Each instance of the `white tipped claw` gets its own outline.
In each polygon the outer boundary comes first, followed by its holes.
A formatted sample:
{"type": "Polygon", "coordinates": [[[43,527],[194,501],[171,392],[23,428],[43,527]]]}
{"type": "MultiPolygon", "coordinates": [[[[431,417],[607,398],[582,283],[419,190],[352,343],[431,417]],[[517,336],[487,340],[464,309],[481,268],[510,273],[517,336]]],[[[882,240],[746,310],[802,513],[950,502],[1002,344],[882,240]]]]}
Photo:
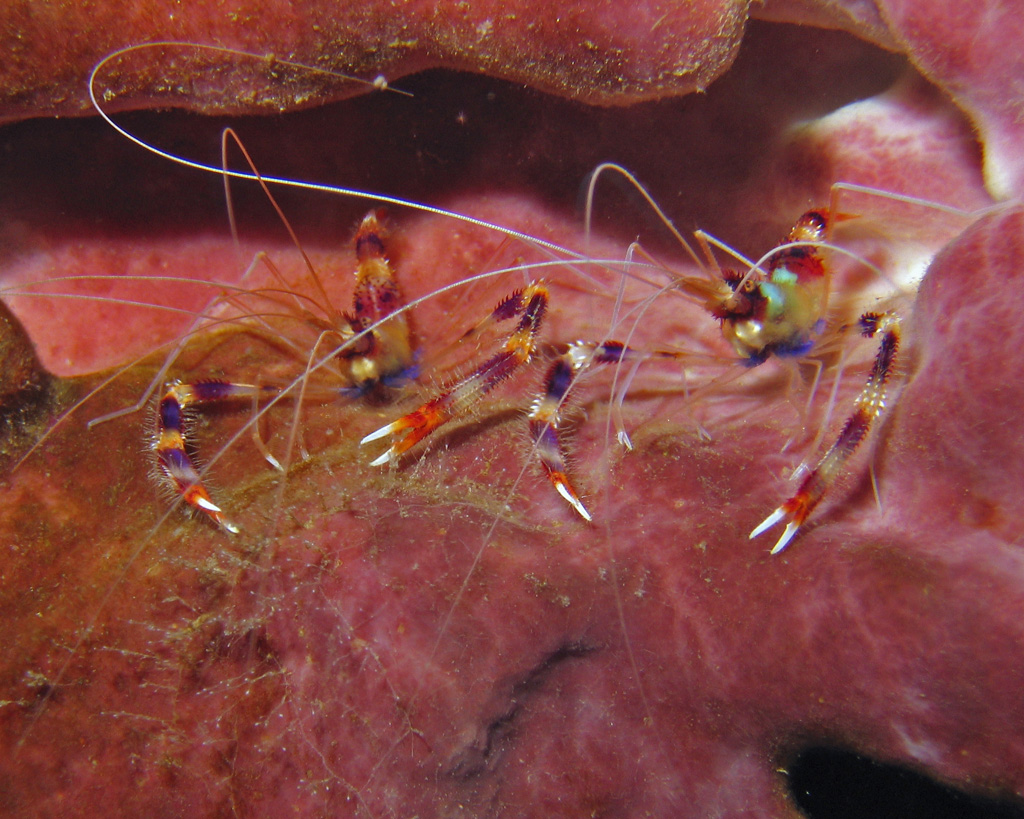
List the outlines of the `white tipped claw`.
{"type": "Polygon", "coordinates": [[[579,498],[574,495],[562,482],[555,485],[558,492],[578,513],[582,517],[588,522],[592,521],[592,517],[579,498]]]}
{"type": "Polygon", "coordinates": [[[224,517],[221,508],[204,498],[200,497],[195,499],[196,506],[209,513],[220,526],[227,532],[231,534],[236,534],[240,532],[239,527],[224,517]]]}
{"type": "Polygon", "coordinates": [[[276,470],[283,473],[285,471],[279,460],[275,456],[268,452],[264,454],[264,456],[267,462],[276,470]]]}
{"type": "Polygon", "coordinates": [[[803,462],[796,467],[793,473],[788,479],[792,482],[797,482],[802,481],[805,476],[810,472],[810,467],[807,463],[803,462]]]}
{"type": "Polygon", "coordinates": [[[632,451],[633,447],[629,434],[624,429],[617,432],[617,439],[620,445],[622,445],[627,451],[632,451]]]}
{"type": "Polygon", "coordinates": [[[360,441],[360,445],[364,445],[368,443],[385,437],[392,434],[394,430],[395,424],[391,423],[386,425],[367,435],[360,441]]]}
{"type": "MultiPolygon", "coordinates": [[[[787,517],[787,513],[784,507],[779,507],[774,511],[750,533],[749,539],[753,539],[766,531],[787,517]]],[[[791,520],[787,524],[782,534],[770,553],[774,555],[785,549],[800,528],[799,524],[791,520]]]]}
{"type": "Polygon", "coordinates": [[[797,523],[791,521],[787,525],[783,533],[769,554],[776,555],[786,547],[796,534],[800,527],[797,523]]]}
{"type": "Polygon", "coordinates": [[[197,497],[195,500],[196,505],[200,508],[206,511],[214,514],[218,514],[222,512],[221,508],[202,497],[197,497]]]}
{"type": "MultiPolygon", "coordinates": [[[[367,435],[360,441],[360,445],[364,445],[371,442],[388,436],[392,434],[396,425],[392,423],[386,425],[367,435]]],[[[371,462],[371,466],[381,466],[393,462],[395,456],[394,447],[391,447],[371,462]]]]}

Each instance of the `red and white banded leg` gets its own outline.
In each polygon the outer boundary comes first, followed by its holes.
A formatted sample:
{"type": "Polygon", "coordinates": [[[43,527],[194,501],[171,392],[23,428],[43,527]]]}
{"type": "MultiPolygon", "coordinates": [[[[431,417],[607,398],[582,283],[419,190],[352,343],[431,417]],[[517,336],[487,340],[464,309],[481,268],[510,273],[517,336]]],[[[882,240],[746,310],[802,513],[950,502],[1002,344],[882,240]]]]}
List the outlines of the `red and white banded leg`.
{"type": "Polygon", "coordinates": [[[192,383],[171,382],[159,403],[157,426],[152,448],[157,457],[159,468],[172,487],[189,506],[205,514],[222,529],[229,533],[238,533],[239,529],[212,500],[186,447],[186,414],[194,408],[212,404],[277,395],[277,389],[272,387],[230,383],[222,381],[201,381],[192,383]]]}
{"type": "Polygon", "coordinates": [[[500,302],[491,315],[495,321],[503,321],[519,316],[519,321],[500,351],[487,360],[474,372],[445,389],[441,394],[414,411],[362,438],[361,445],[389,436],[394,440],[389,449],[373,461],[371,465],[381,465],[392,462],[445,423],[465,412],[496,386],[509,378],[523,365],[531,360],[537,349],[537,337],[547,309],[549,296],[547,288],[543,283],[537,282],[515,292],[500,302]]]}
{"type": "Polygon", "coordinates": [[[870,432],[871,426],[885,408],[887,382],[897,355],[900,339],[900,320],[892,313],[866,313],[858,320],[864,337],[880,336],[879,347],[867,383],[855,401],[854,409],[844,425],[835,442],[811,472],[805,477],[796,493],[751,532],[750,539],[755,538],[781,521],[786,521],[785,529],[771,552],[775,555],[787,546],[838,476],[843,466],[870,432]]]}

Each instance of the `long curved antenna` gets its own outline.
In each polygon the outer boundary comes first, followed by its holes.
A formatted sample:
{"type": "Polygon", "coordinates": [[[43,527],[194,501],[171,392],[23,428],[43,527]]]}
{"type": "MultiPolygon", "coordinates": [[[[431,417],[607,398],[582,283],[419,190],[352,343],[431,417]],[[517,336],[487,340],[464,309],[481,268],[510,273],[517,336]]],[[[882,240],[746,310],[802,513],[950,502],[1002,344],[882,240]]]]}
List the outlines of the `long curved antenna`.
{"type": "Polygon", "coordinates": [[[601,175],[606,172],[612,172],[620,174],[636,189],[661,222],[700,269],[704,269],[704,263],[686,239],[646,189],[633,174],[623,167],[613,162],[605,162],[598,166],[590,175],[588,180],[585,210],[585,235],[586,247],[589,251],[589,245],[593,214],[593,204],[596,186],[601,175]]]}
{"type": "MultiPolygon", "coordinates": [[[[586,256],[559,245],[492,222],[452,211],[384,194],[263,174],[262,181],[267,184],[382,203],[399,207],[410,207],[425,213],[436,215],[489,230],[521,240],[528,245],[546,249],[564,258],[585,261],[586,256]]],[[[256,175],[244,171],[227,170],[172,154],[146,142],[116,123],[103,108],[96,87],[97,77],[107,63],[129,51],[156,46],[181,46],[198,47],[192,44],[169,41],[143,44],[119,50],[108,56],[95,66],[90,74],[88,89],[91,103],[100,117],[121,136],[152,154],[180,166],[237,180],[260,182],[256,175]]],[[[208,46],[199,47],[265,59],[260,55],[208,46]]]]}

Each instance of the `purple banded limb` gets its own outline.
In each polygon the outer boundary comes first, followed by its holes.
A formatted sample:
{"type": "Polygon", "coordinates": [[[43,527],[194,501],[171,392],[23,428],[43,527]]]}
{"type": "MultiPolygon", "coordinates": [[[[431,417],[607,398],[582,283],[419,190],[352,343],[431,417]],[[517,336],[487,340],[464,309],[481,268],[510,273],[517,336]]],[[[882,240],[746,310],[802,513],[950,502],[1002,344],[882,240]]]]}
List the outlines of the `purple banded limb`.
{"type": "Polygon", "coordinates": [[[229,533],[239,533],[239,528],[227,518],[222,509],[213,502],[187,449],[187,414],[194,408],[244,399],[254,399],[276,395],[279,391],[275,387],[238,384],[222,381],[200,381],[192,383],[172,382],[159,402],[157,428],[152,447],[157,457],[159,468],[172,488],[191,507],[205,514],[222,529],[229,533]]]}
{"type": "Polygon", "coordinates": [[[632,349],[617,341],[610,340],[599,344],[581,341],[570,344],[551,364],[545,376],[543,390],[533,403],[529,415],[530,430],[541,465],[555,489],[584,520],[591,521],[592,517],[569,478],[562,444],[560,438],[563,420],[561,410],[579,373],[592,364],[614,364],[658,358],[679,358],[680,354],[668,351],[645,352],[632,349]]]}
{"type": "MultiPolygon", "coordinates": [[[[486,318],[462,337],[469,337],[488,325],[518,318],[518,322],[501,349],[469,375],[444,389],[441,394],[412,412],[362,438],[362,445],[388,436],[393,440],[390,448],[371,462],[374,466],[391,463],[441,426],[468,410],[495,387],[515,374],[537,354],[539,331],[548,306],[549,294],[545,284],[536,281],[502,300],[486,318]]],[[[660,357],[679,359],[681,354],[667,351],[645,352],[634,350],[616,341],[597,343],[578,341],[558,348],[545,376],[543,390],[533,402],[528,419],[538,458],[556,491],[587,521],[593,519],[569,479],[560,434],[562,430],[561,410],[579,373],[591,364],[614,364],[660,357]]]]}
{"type": "Polygon", "coordinates": [[[495,387],[509,378],[532,359],[536,352],[538,335],[548,306],[549,296],[547,287],[541,282],[535,282],[503,299],[493,311],[488,320],[503,321],[518,317],[519,321],[499,352],[493,355],[471,374],[447,387],[442,393],[416,410],[370,433],[362,439],[361,444],[391,436],[393,445],[373,461],[371,465],[383,465],[392,462],[438,428],[468,410],[495,387]]]}
{"type": "Polygon", "coordinates": [[[834,443],[811,472],[806,476],[795,494],[779,507],[750,533],[751,540],[780,522],[786,521],[785,529],[771,552],[776,554],[785,548],[837,478],[842,468],[870,432],[873,423],[883,411],[886,405],[887,383],[895,362],[900,342],[900,319],[893,313],[866,313],[858,320],[864,337],[880,336],[879,347],[866,384],[855,401],[854,410],[848,418],[834,443]]]}
{"type": "MultiPolygon", "coordinates": [[[[351,312],[343,314],[332,307],[318,275],[295,238],[295,243],[306,262],[309,279],[322,301],[297,299],[294,307],[286,300],[281,304],[322,338],[338,343],[334,358],[344,388],[350,387],[362,394],[370,393],[409,371],[414,362],[407,312],[401,310],[402,296],[393,270],[385,254],[384,211],[372,210],[363,218],[354,240],[357,262],[351,312]]],[[[233,534],[239,531],[218,505],[214,504],[188,451],[186,413],[206,406],[279,396],[280,388],[210,380],[190,383],[172,382],[160,402],[157,429],[153,446],[161,473],[190,507],[201,511],[224,530],[233,534]]],[[[261,441],[254,425],[252,438],[266,459],[279,470],[282,466],[261,441]]],[[[265,256],[264,261],[284,291],[289,287],[275,267],[265,256]]],[[[291,227],[277,209],[290,233],[291,227]]],[[[272,203],[276,205],[268,189],[264,188],[272,203]]]]}

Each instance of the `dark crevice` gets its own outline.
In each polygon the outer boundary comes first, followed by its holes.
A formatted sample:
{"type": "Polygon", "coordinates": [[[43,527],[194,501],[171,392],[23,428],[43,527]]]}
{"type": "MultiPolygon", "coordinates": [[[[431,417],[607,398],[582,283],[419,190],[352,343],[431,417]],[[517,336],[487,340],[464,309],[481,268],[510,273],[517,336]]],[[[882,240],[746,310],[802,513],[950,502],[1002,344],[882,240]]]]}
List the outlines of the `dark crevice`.
{"type": "Polygon", "coordinates": [[[1003,799],[971,794],[938,782],[922,774],[901,766],[879,762],[847,750],[823,747],[814,747],[803,750],[787,768],[791,795],[807,819],[1024,819],[1024,802],[1009,796],[1003,799]]]}
{"type": "Polygon", "coordinates": [[[568,660],[585,657],[596,651],[597,647],[577,642],[572,642],[564,644],[541,660],[521,681],[515,684],[512,691],[513,701],[542,687],[553,671],[568,660]]]}
{"type": "Polygon", "coordinates": [[[514,730],[516,717],[526,700],[544,687],[554,672],[567,661],[584,657],[596,651],[596,647],[577,642],[570,642],[563,645],[543,658],[517,682],[513,684],[508,707],[485,727],[481,741],[464,749],[451,768],[451,775],[458,779],[467,779],[481,775],[487,770],[498,750],[514,730]]]}

